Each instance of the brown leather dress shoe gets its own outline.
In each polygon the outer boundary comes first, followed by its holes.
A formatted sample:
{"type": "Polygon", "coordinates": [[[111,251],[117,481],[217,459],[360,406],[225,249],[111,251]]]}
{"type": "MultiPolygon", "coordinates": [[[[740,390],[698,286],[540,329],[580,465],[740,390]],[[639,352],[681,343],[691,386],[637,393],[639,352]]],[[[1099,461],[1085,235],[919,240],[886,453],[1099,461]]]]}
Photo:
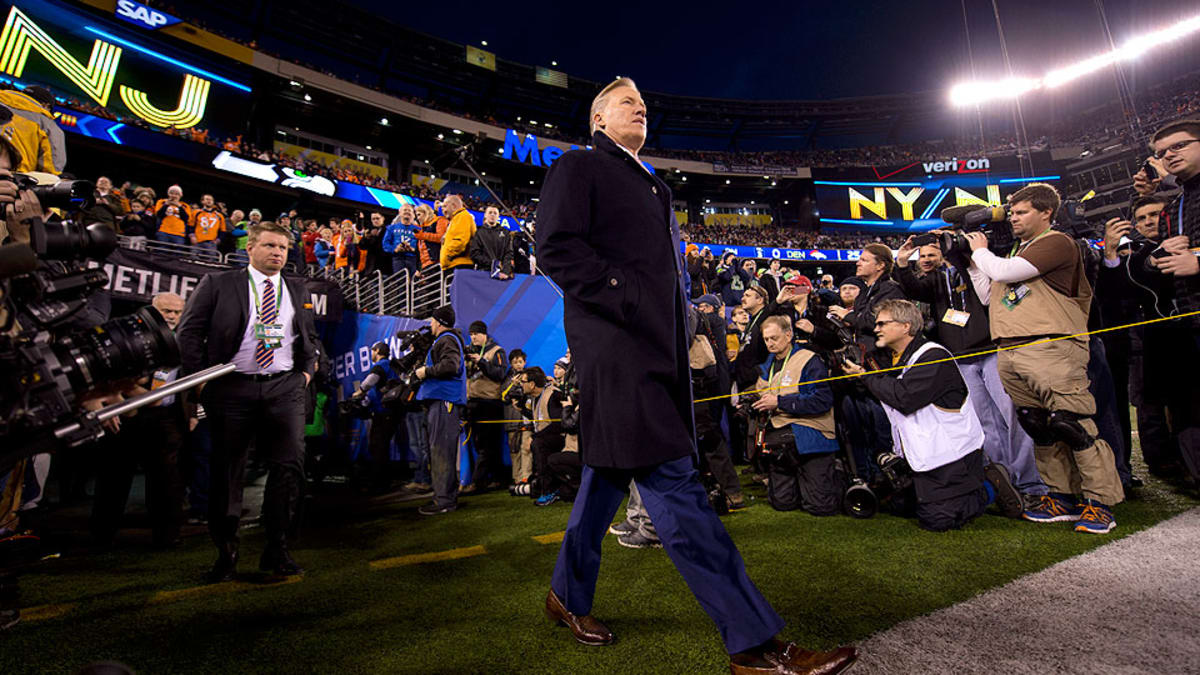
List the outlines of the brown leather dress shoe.
{"type": "Polygon", "coordinates": [[[776,649],[759,655],[740,653],[731,656],[730,668],[732,675],[832,675],[843,672],[853,664],[857,655],[854,647],[841,647],[829,652],[817,652],[802,649],[793,643],[783,643],[776,640],[776,649]]]}
{"type": "Polygon", "coordinates": [[[577,641],[587,646],[604,646],[614,643],[615,637],[611,631],[599,620],[590,615],[577,616],[569,612],[553,590],[550,590],[546,599],[545,612],[547,617],[558,624],[568,626],[577,641]]]}

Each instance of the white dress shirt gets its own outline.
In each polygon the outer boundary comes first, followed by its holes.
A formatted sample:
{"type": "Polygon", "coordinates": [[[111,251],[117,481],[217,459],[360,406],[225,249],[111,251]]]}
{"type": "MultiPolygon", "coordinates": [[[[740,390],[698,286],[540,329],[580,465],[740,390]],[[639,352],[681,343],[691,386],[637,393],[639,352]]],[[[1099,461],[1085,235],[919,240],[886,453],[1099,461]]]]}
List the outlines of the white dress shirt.
{"type": "Polygon", "coordinates": [[[251,266],[247,266],[254,289],[247,285],[246,291],[249,302],[249,315],[240,346],[233,359],[237,372],[247,374],[270,374],[291,371],[294,367],[294,342],[297,337],[293,324],[295,309],[286,284],[279,273],[269,276],[251,266]],[[282,324],[284,331],[282,346],[274,351],[273,363],[266,369],[260,368],[254,358],[258,342],[255,336],[254,326],[259,321],[255,289],[259,300],[263,298],[263,281],[269,279],[276,288],[280,303],[277,315],[277,323],[282,324]]]}

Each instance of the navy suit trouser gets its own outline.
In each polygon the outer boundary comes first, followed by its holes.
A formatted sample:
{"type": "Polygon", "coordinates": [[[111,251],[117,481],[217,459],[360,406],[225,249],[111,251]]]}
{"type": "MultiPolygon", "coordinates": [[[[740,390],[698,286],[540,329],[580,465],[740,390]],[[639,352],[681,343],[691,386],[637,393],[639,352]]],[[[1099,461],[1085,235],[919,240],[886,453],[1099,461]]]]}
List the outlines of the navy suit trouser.
{"type": "Polygon", "coordinates": [[[635,482],[665,550],[704,610],[716,624],[729,654],[745,651],[772,639],[785,625],[747,575],[742,557],[711,506],[690,455],[652,467],[631,470],[584,467],[580,485],[553,575],[552,588],[571,613],[581,616],[591,614],[601,557],[601,545],[632,478],[635,482]]]}

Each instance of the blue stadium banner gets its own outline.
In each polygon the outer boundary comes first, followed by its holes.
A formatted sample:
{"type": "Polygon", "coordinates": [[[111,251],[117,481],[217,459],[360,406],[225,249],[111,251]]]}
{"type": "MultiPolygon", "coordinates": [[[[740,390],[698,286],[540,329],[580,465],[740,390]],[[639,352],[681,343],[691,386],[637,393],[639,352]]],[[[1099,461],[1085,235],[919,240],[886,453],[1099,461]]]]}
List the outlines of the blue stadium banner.
{"type": "MultiPolygon", "coordinates": [[[[328,346],[334,377],[338,384],[338,401],[345,400],[355,392],[358,384],[365,378],[372,364],[370,349],[376,342],[386,342],[397,356],[401,340],[395,337],[397,332],[403,330],[415,330],[428,325],[427,321],[401,317],[367,314],[345,310],[341,322],[331,331],[327,331],[324,344],[328,346]]],[[[368,456],[367,439],[367,420],[352,420],[348,423],[350,452],[351,459],[368,456]]],[[[401,456],[406,457],[411,456],[406,450],[401,456]]]]}
{"type": "Polygon", "coordinates": [[[457,316],[457,323],[464,333],[471,322],[479,320],[488,325],[490,336],[508,352],[517,347],[526,352],[528,365],[541,367],[548,373],[552,372],[553,363],[565,354],[567,346],[563,324],[563,301],[554,285],[544,276],[517,275],[510,281],[494,281],[486,271],[472,270],[460,270],[455,273],[454,282],[451,286],[451,300],[457,316]]]}
{"type": "Polygon", "coordinates": [[[694,244],[702,251],[710,251],[719,258],[726,253],[733,253],[739,258],[776,259],[783,261],[818,262],[855,262],[860,257],[861,249],[797,249],[774,247],[740,246],[694,242],[681,242],[681,250],[686,251],[687,246],[694,244]]]}

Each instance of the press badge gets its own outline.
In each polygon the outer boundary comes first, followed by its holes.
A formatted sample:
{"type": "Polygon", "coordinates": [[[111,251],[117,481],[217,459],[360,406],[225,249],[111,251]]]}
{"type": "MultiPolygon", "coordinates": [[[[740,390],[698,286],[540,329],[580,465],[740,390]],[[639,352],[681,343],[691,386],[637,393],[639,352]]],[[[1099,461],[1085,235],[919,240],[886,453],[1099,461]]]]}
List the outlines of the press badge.
{"type": "Polygon", "coordinates": [[[942,319],[943,322],[960,327],[965,327],[969,319],[970,315],[968,312],[949,308],[951,309],[947,309],[942,319]]]}
{"type": "Polygon", "coordinates": [[[277,349],[281,347],[284,336],[284,328],[282,324],[273,324],[255,323],[255,339],[263,342],[268,349],[277,349]]]}
{"type": "Polygon", "coordinates": [[[785,375],[781,380],[781,385],[785,387],[793,385],[793,378],[789,375],[785,375]]]}
{"type": "Polygon", "coordinates": [[[1002,300],[1003,305],[1008,309],[1012,309],[1017,305],[1029,294],[1030,289],[1024,284],[1014,287],[1010,287],[1002,300]]]}

